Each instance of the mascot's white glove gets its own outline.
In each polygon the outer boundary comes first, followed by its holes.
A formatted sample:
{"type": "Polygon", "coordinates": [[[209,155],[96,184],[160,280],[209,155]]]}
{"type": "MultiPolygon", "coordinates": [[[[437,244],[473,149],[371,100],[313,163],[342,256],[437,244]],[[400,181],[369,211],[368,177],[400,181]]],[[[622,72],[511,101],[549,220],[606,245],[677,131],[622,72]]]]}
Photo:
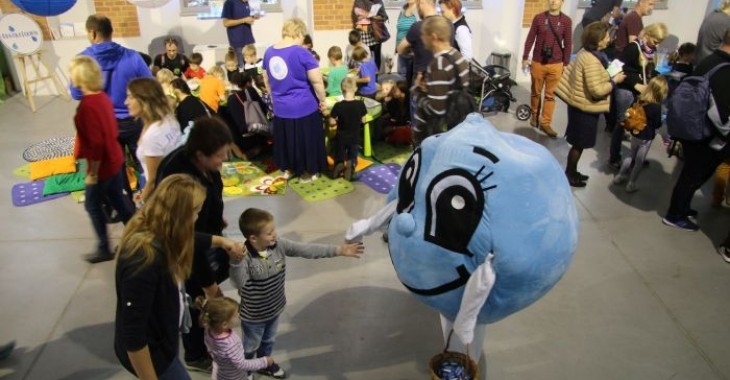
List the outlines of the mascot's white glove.
{"type": "Polygon", "coordinates": [[[494,255],[490,253],[487,258],[471,275],[465,287],[459,311],[455,320],[453,328],[454,332],[465,345],[469,344],[473,341],[475,328],[477,317],[481,309],[488,297],[496,280],[496,275],[492,263],[494,255]]]}
{"type": "Polygon", "coordinates": [[[345,241],[350,242],[362,241],[363,236],[369,235],[381,229],[386,227],[391,218],[395,213],[397,205],[397,200],[393,200],[382,208],[376,213],[367,219],[361,219],[353,223],[346,232],[345,237],[345,241]]]}

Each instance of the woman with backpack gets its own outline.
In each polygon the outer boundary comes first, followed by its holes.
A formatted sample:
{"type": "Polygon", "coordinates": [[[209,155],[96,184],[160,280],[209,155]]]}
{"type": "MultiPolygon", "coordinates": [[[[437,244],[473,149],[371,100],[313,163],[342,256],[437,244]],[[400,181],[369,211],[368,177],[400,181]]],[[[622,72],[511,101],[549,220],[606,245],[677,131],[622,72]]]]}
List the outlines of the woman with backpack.
{"type": "Polygon", "coordinates": [[[571,146],[566,165],[566,176],[571,186],[576,187],[585,187],[588,177],[577,170],[577,166],[583,150],[595,146],[599,115],[608,111],[610,95],[616,84],[623,82],[626,77],[624,73],[618,73],[611,77],[606,69],[608,65],[608,59],[601,50],[606,48],[610,40],[608,24],[596,22],[587,26],[584,30],[582,36],[583,49],[579,51],[574,61],[569,64],[565,69],[556,90],[556,94],[568,104],[568,124],[566,132],[567,141],[571,146]]]}
{"type": "Polygon", "coordinates": [[[625,189],[629,194],[638,191],[636,183],[644,162],[656,135],[656,131],[662,126],[661,104],[668,94],[668,83],[664,77],[659,76],[651,79],[635,104],[631,106],[628,116],[625,121],[625,126],[634,125],[638,128],[628,131],[632,134],[631,141],[631,155],[623,160],[619,173],[614,177],[613,184],[623,184],[628,179],[625,189]]]}

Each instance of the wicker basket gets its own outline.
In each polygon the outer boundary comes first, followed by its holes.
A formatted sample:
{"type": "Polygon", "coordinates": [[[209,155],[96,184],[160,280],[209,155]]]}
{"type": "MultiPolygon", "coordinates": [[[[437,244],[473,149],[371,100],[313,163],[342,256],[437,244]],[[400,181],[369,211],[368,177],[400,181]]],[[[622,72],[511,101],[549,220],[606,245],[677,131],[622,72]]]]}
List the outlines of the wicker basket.
{"type": "Polygon", "coordinates": [[[469,345],[467,345],[467,353],[453,352],[448,350],[451,338],[453,334],[453,330],[451,330],[447,339],[446,346],[442,352],[432,357],[429,363],[429,373],[431,377],[431,380],[442,380],[442,378],[438,376],[437,372],[441,363],[447,360],[453,361],[461,364],[470,375],[473,380],[479,380],[479,368],[476,362],[473,360],[469,354],[469,345]]]}

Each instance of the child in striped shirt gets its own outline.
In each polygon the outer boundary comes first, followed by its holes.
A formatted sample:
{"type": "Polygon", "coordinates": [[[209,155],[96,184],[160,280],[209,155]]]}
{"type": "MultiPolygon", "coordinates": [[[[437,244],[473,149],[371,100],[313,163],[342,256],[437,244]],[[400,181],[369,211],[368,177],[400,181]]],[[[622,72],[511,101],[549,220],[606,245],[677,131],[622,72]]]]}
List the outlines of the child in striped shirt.
{"type": "MultiPolygon", "coordinates": [[[[245,244],[247,253],[242,260],[230,260],[230,279],[241,297],[241,305],[239,310],[244,336],[244,344],[247,358],[260,357],[267,357],[271,354],[277,333],[279,317],[286,304],[285,288],[286,256],[314,259],[341,256],[359,258],[364,249],[361,243],[344,244],[337,246],[333,245],[300,243],[277,237],[273,215],[263,209],[249,208],[242,213],[239,219],[239,227],[246,240],[245,244]]],[[[278,379],[287,378],[287,372],[275,363],[257,373],[278,379]]]]}
{"type": "Polygon", "coordinates": [[[238,314],[239,304],[233,299],[226,297],[206,300],[205,296],[198,296],[195,301],[195,305],[200,311],[200,323],[205,328],[204,339],[205,344],[213,360],[212,380],[245,380],[249,378],[248,372],[267,368],[275,363],[273,357],[269,356],[249,360],[245,359],[244,347],[240,338],[233,329],[239,322],[238,314]]]}

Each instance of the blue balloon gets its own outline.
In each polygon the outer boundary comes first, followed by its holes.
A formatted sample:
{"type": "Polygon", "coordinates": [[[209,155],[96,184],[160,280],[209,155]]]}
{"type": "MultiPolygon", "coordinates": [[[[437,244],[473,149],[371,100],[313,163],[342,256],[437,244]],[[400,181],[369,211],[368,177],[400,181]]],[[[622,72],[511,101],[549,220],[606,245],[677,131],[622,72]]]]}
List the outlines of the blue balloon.
{"type": "Polygon", "coordinates": [[[400,281],[418,298],[453,321],[459,310],[465,285],[471,274],[492,252],[496,282],[478,317],[478,323],[493,323],[530,305],[549,291],[567,270],[577,246],[578,219],[572,192],[561,167],[550,153],[541,145],[520,136],[501,132],[480,115],[471,113],[463,123],[450,131],[426,139],[403,167],[398,184],[391,197],[397,196],[397,210],[389,226],[389,248],[392,261],[400,281]]]}
{"type": "Polygon", "coordinates": [[[39,16],[57,16],[67,11],[75,5],[76,0],[11,0],[13,4],[14,4],[24,11],[31,14],[39,16]]]}

